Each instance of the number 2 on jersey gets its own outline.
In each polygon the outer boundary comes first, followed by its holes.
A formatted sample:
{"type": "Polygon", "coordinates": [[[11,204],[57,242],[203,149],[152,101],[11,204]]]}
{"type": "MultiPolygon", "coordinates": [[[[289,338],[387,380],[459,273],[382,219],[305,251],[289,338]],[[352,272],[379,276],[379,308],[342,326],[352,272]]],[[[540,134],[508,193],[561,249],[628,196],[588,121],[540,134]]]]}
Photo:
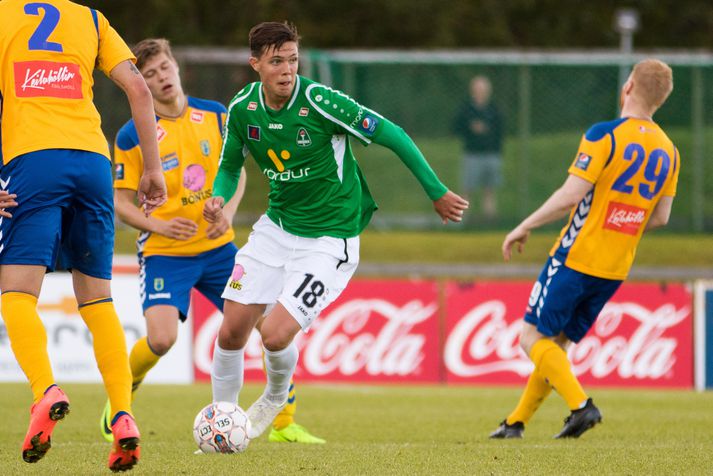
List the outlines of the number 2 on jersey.
{"type": "MultiPolygon", "coordinates": [[[[670,157],[663,149],[656,149],[649,154],[644,173],[645,180],[652,183],[642,182],[638,184],[638,192],[644,198],[649,200],[655,197],[662,188],[667,177],[670,167],[670,157]]],[[[630,143],[626,148],[624,152],[623,158],[628,161],[633,161],[616,180],[612,186],[613,190],[628,194],[632,193],[635,186],[629,183],[633,177],[638,171],[642,165],[646,157],[646,152],[640,144],[636,143],[630,143]]]]}
{"type": "Polygon", "coordinates": [[[44,14],[35,31],[28,41],[28,50],[38,50],[58,52],[63,52],[63,46],[59,43],[48,41],[49,36],[53,33],[58,24],[60,17],[60,11],[53,5],[46,3],[29,3],[24,6],[24,12],[29,15],[40,15],[40,10],[44,10],[44,14]]]}

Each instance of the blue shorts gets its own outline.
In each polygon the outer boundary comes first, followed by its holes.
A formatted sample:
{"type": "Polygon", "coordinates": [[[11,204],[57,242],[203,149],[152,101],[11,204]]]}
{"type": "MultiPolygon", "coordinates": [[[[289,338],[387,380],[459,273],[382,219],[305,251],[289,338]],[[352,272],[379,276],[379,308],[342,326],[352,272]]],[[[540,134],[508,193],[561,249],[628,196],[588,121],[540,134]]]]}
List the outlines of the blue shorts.
{"type": "Polygon", "coordinates": [[[576,343],[582,339],[594,323],[603,307],[619,287],[622,281],[606,279],[592,276],[571,269],[555,258],[550,257],[533,288],[529,299],[525,321],[536,326],[538,331],[545,336],[554,337],[562,333],[570,340],[576,343]]]}
{"type": "Polygon", "coordinates": [[[68,269],[76,269],[84,274],[103,279],[111,279],[114,238],[114,214],[111,164],[107,157],[93,152],[64,149],[48,149],[18,156],[0,169],[0,186],[9,192],[17,194],[18,206],[9,210],[13,217],[0,219],[0,265],[42,265],[52,272],[56,266],[68,269]]]}
{"type": "Polygon", "coordinates": [[[149,308],[156,305],[168,305],[178,308],[180,320],[185,321],[188,313],[191,289],[195,288],[214,304],[218,309],[223,310],[223,300],[221,296],[233,270],[235,255],[239,249],[231,242],[212,250],[193,256],[174,256],[154,255],[143,258],[139,254],[140,272],[140,284],[142,305],[144,312],[149,308]]]}

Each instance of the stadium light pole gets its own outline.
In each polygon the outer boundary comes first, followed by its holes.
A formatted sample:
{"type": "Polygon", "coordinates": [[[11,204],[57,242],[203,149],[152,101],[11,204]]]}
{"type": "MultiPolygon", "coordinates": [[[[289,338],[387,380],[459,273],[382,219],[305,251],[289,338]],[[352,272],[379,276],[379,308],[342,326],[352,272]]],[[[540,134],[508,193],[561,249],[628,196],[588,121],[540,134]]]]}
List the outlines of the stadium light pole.
{"type": "Polygon", "coordinates": [[[622,8],[616,10],[614,20],[614,28],[620,35],[620,53],[619,84],[619,91],[628,77],[628,70],[631,64],[631,56],[633,52],[633,35],[639,28],[640,24],[638,11],[632,8],[622,8]]]}

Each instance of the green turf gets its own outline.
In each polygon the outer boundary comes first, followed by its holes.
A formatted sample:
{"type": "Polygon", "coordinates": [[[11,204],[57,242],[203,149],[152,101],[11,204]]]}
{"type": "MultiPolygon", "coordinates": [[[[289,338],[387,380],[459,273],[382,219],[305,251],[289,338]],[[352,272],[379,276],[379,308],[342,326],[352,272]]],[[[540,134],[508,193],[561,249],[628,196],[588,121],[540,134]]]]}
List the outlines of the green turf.
{"type": "MultiPolygon", "coordinates": [[[[193,417],[210,398],[209,385],[175,386],[144,386],[135,402],[135,412],[143,434],[142,459],[133,474],[242,475],[285,474],[453,475],[468,474],[710,474],[713,467],[713,394],[684,391],[648,391],[592,389],[591,393],[604,414],[604,423],[577,440],[563,441],[551,439],[560,429],[567,409],[559,397],[553,394],[529,425],[523,441],[488,441],[487,436],[517,401],[518,388],[499,388],[427,386],[384,386],[310,385],[298,383],[298,421],[329,442],[323,446],[268,443],[265,435],[255,442],[241,455],[192,455],[195,448],[191,433],[193,417]]],[[[1,384],[0,404],[3,427],[0,438],[0,474],[101,474],[110,446],[99,436],[98,421],[103,405],[103,389],[98,385],[64,385],[72,404],[70,416],[55,429],[53,448],[43,460],[32,466],[21,461],[20,446],[27,422],[30,394],[25,384],[1,384]]],[[[250,384],[242,394],[245,407],[256,397],[260,387],[250,384]]]]}

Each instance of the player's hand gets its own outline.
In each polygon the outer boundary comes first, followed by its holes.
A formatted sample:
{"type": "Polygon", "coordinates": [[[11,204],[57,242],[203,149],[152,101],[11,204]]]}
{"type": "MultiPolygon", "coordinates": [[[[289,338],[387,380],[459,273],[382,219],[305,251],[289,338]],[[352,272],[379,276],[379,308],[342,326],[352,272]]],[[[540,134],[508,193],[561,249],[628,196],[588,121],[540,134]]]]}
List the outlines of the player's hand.
{"type": "Polygon", "coordinates": [[[449,190],[447,193],[437,200],[434,201],[434,208],[436,212],[441,218],[443,223],[447,224],[449,220],[456,222],[461,222],[464,212],[469,206],[469,202],[458,195],[449,190]]]}
{"type": "Polygon", "coordinates": [[[181,217],[176,217],[166,221],[163,221],[158,233],[169,238],[182,241],[192,238],[198,232],[198,225],[191,220],[181,217]]]}
{"type": "Polygon", "coordinates": [[[221,210],[221,213],[219,218],[208,226],[206,233],[208,239],[215,239],[221,237],[229,229],[231,225],[221,210]]]}
{"type": "Polygon", "coordinates": [[[502,253],[505,261],[509,261],[511,259],[513,246],[517,245],[518,253],[522,253],[526,242],[530,234],[530,231],[518,226],[507,235],[502,246],[502,253]]]}
{"type": "Polygon", "coordinates": [[[224,204],[224,197],[216,196],[210,198],[205,202],[203,212],[203,216],[207,222],[214,223],[218,221],[222,218],[224,219],[222,208],[224,204]]]}
{"type": "Polygon", "coordinates": [[[12,194],[4,190],[0,190],[0,216],[3,217],[11,218],[13,215],[4,209],[14,207],[18,205],[15,199],[17,194],[12,194]]]}
{"type": "Polygon", "coordinates": [[[157,208],[164,204],[167,199],[167,192],[163,172],[159,170],[154,172],[145,172],[141,177],[138,189],[138,198],[139,206],[143,207],[145,215],[148,216],[157,208]]]}

